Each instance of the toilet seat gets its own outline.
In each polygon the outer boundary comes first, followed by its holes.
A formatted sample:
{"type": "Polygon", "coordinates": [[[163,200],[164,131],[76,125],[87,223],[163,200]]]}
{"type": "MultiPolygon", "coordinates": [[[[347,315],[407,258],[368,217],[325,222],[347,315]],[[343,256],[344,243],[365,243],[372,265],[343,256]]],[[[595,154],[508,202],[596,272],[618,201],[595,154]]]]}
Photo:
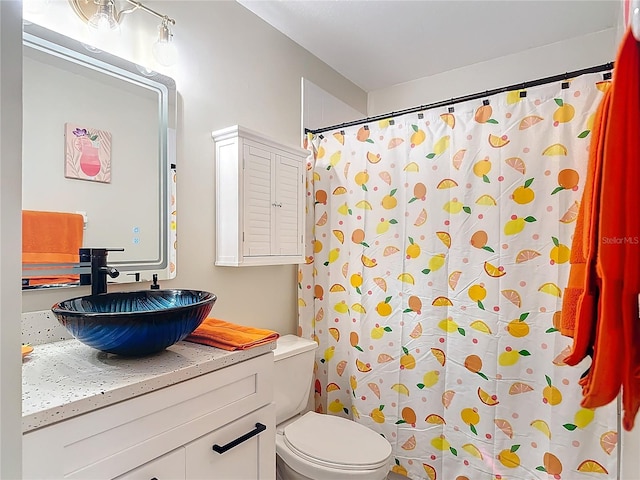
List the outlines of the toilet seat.
{"type": "Polygon", "coordinates": [[[360,471],[375,470],[387,466],[392,451],[389,442],[376,433],[364,426],[344,418],[309,412],[284,428],[282,437],[286,446],[299,458],[319,467],[350,471],[360,471]]]}

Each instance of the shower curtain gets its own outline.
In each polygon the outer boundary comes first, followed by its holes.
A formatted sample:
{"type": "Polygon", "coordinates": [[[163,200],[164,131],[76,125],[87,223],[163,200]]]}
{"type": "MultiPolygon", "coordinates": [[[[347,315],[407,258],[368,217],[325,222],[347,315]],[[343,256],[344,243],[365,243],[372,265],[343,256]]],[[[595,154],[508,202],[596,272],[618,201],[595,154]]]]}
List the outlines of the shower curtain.
{"type": "Polygon", "coordinates": [[[476,101],[395,117],[307,138],[314,159],[308,166],[306,263],[298,271],[300,334],[319,343],[315,367],[315,410],[354,419],[384,436],[393,446],[393,470],[414,479],[481,480],[617,478],[617,429],[615,404],[595,411],[581,408],[579,379],[589,366],[586,361],[574,368],[562,363],[571,343],[555,329],[568,276],[571,240],[583,185],[595,109],[609,83],[599,74],[589,74],[566,82],[504,93],[476,101]]]}

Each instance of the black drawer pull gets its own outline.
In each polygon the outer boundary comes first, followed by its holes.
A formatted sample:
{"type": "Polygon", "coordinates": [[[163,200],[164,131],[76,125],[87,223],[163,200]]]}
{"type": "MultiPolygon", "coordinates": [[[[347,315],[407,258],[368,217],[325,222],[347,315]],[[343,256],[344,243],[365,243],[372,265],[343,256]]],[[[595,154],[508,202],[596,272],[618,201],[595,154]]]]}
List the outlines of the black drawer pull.
{"type": "Polygon", "coordinates": [[[216,444],[213,445],[212,448],[216,453],[222,454],[255,436],[266,430],[267,427],[264,424],[258,423],[255,424],[255,429],[250,432],[239,437],[234,440],[223,446],[216,444]]]}

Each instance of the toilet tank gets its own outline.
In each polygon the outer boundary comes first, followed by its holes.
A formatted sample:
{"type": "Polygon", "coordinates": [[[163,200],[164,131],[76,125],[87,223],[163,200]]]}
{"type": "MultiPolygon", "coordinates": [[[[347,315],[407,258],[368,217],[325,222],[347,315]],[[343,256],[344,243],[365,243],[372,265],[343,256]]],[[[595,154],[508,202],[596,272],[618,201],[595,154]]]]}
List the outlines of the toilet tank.
{"type": "Polygon", "coordinates": [[[313,370],[315,351],[318,346],[316,342],[293,335],[284,335],[277,340],[277,346],[274,352],[274,400],[276,407],[276,425],[288,419],[304,410],[308,402],[313,376],[313,370]]]}

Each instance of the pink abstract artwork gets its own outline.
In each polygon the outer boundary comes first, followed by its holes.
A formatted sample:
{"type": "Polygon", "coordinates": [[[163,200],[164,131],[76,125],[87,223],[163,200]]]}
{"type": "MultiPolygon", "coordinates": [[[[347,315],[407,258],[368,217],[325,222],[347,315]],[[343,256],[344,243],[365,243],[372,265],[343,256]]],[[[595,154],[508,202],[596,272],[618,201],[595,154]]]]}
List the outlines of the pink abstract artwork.
{"type": "Polygon", "coordinates": [[[75,179],[87,180],[104,183],[111,183],[111,133],[93,128],[70,123],[65,123],[65,177],[75,179]]]}

